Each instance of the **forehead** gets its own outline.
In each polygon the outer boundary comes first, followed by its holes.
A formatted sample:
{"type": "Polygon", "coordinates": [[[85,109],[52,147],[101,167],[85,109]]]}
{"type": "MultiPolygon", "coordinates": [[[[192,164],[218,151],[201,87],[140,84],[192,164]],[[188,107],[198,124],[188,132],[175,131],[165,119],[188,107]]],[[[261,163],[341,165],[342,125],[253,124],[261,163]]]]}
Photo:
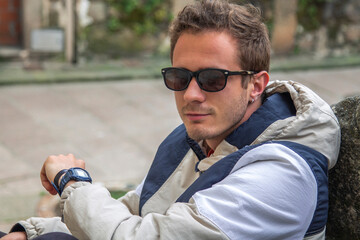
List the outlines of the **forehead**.
{"type": "Polygon", "coordinates": [[[173,65],[177,67],[189,67],[190,64],[193,68],[199,69],[209,67],[226,68],[230,65],[233,69],[234,65],[238,66],[237,49],[237,42],[230,34],[225,31],[221,32],[213,31],[203,31],[199,33],[185,32],[181,34],[175,46],[173,56],[173,65]]]}

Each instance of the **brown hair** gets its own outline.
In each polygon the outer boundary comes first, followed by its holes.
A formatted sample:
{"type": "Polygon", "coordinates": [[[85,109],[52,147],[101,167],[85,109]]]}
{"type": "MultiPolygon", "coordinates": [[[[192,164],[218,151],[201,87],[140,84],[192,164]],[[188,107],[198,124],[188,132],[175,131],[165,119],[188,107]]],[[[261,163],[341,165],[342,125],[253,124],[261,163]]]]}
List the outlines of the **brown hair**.
{"type": "MultiPolygon", "coordinates": [[[[252,5],[248,4],[242,6],[219,0],[203,0],[190,5],[186,6],[178,15],[170,27],[171,50],[170,55],[172,61],[173,56],[173,52],[178,39],[183,32],[197,33],[203,31],[228,31],[237,41],[239,64],[244,70],[259,71],[269,71],[270,57],[270,43],[266,26],[262,21],[260,10],[252,5]]],[[[243,82],[243,85],[248,85],[243,82]]]]}

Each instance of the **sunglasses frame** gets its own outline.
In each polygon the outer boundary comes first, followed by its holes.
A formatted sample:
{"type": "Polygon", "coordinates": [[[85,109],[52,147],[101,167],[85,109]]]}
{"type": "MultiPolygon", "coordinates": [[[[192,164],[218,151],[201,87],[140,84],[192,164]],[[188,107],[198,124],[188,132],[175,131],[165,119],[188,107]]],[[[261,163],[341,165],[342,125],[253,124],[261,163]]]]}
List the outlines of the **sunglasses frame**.
{"type": "Polygon", "coordinates": [[[173,91],[182,91],[188,88],[189,85],[193,77],[195,77],[197,83],[200,88],[201,89],[207,92],[217,92],[222,90],[226,87],[227,81],[228,76],[239,75],[245,76],[249,75],[253,75],[259,72],[245,70],[239,71],[231,71],[223,69],[213,68],[207,68],[203,69],[193,72],[183,68],[169,67],[162,69],[161,70],[163,76],[164,82],[167,88],[173,91]],[[204,89],[201,85],[199,78],[199,73],[203,72],[208,70],[215,70],[223,73],[225,77],[225,80],[224,85],[221,89],[217,90],[210,90],[204,89]],[[186,73],[188,77],[188,79],[187,83],[185,87],[181,89],[174,89],[169,87],[166,80],[166,72],[170,70],[179,70],[186,73]]]}

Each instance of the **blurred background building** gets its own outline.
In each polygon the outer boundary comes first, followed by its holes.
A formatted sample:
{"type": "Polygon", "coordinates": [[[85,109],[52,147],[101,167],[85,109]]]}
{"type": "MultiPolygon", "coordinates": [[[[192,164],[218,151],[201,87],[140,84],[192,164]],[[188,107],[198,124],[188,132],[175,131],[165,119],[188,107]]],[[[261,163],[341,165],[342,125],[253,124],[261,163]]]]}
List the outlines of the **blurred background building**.
{"type": "MultiPolygon", "coordinates": [[[[136,0],[0,0],[0,57],[5,58],[11,57],[25,60],[38,57],[54,57],[58,60],[76,63],[80,58],[89,59],[98,57],[107,58],[116,58],[144,54],[168,54],[167,28],[174,16],[184,5],[195,0],[150,0],[146,1],[136,0]]],[[[355,0],[247,0],[262,9],[264,18],[269,28],[273,49],[273,56],[279,56],[308,55],[323,58],[328,57],[352,55],[360,53],[360,1],[355,0]]],[[[243,3],[243,0],[231,0],[236,3],[243,3]]]]}

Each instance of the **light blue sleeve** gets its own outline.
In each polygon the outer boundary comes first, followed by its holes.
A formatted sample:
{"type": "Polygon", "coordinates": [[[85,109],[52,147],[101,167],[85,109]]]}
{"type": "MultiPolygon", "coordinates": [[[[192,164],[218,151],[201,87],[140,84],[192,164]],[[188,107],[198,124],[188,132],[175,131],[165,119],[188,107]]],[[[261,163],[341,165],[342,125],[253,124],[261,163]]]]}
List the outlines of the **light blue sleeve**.
{"type": "Polygon", "coordinates": [[[279,144],[266,144],[248,152],[240,159],[231,172],[229,176],[210,188],[196,193],[193,197],[200,214],[208,219],[220,229],[231,239],[250,239],[255,240],[272,239],[276,240],[280,239],[285,240],[303,239],[313,217],[317,201],[317,185],[316,180],[310,168],[304,159],[290,149],[279,144]]]}

